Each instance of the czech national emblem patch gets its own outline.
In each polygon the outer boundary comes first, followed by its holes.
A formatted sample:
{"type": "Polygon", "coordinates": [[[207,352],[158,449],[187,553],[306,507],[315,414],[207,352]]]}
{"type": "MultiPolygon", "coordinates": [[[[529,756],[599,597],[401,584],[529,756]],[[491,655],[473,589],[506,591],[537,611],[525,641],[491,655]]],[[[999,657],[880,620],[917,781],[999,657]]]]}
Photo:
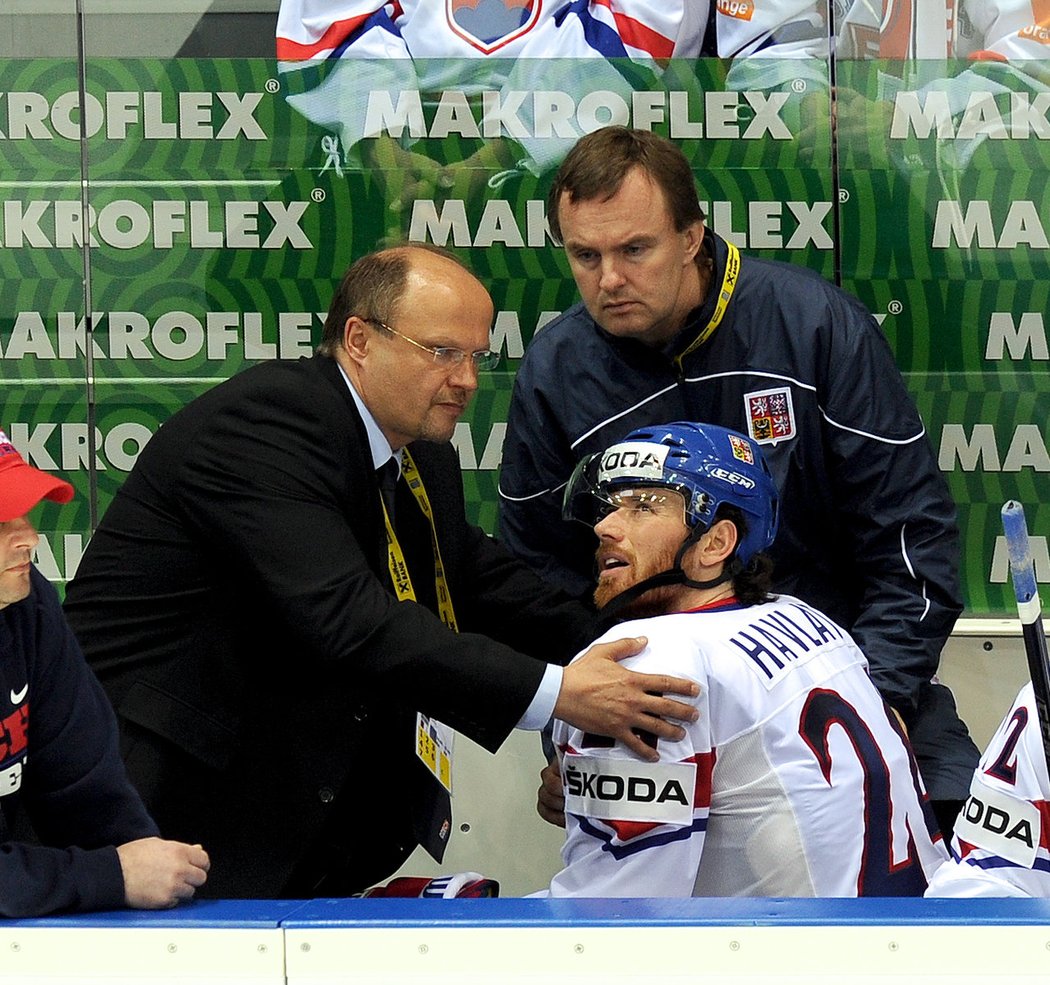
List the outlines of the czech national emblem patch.
{"type": "Polygon", "coordinates": [[[744,398],[749,434],[758,444],[772,444],[795,437],[796,429],[790,388],[783,387],[745,394],[744,398]]]}
{"type": "Polygon", "coordinates": [[[750,443],[736,435],[730,434],[729,438],[733,454],[736,459],[751,465],[754,465],[754,454],[750,443]]]}
{"type": "Polygon", "coordinates": [[[490,54],[521,35],[531,30],[536,23],[540,10],[540,0],[445,0],[447,21],[454,33],[485,54],[490,54]]]}

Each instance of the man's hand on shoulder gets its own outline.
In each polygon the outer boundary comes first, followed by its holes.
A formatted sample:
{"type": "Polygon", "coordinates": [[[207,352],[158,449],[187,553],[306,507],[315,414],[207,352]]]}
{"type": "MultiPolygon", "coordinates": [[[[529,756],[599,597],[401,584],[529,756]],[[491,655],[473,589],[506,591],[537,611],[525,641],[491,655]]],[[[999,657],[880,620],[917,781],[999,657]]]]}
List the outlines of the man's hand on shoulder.
{"type": "Polygon", "coordinates": [[[686,731],[675,721],[692,722],[698,718],[695,706],[664,696],[672,693],[694,699],[700,692],[696,682],[670,676],[637,673],[621,667],[618,662],[640,652],[648,642],[645,637],[637,637],[595,645],[565,669],[554,715],[581,730],[608,736],[617,740],[647,761],[658,761],[659,754],[637,734],[636,730],[674,741],[683,739],[686,731]]]}
{"type": "Polygon", "coordinates": [[[150,837],[126,843],[117,848],[125,885],[125,902],[129,907],[147,909],[169,908],[192,898],[197,888],[205,883],[210,865],[208,856],[201,846],[150,837]]]}

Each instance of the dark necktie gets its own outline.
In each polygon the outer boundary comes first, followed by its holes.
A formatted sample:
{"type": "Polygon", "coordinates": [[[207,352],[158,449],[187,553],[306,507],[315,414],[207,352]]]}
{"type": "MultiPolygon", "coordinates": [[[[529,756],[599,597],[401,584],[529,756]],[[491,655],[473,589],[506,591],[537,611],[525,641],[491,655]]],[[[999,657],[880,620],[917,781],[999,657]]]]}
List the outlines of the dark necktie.
{"type": "MultiPolygon", "coordinates": [[[[420,799],[413,821],[414,832],[420,844],[439,864],[442,860],[451,830],[452,818],[452,807],[450,795],[438,779],[427,770],[420,761],[416,760],[413,767],[426,776],[420,783],[420,799]]],[[[381,495],[392,527],[395,522],[394,500],[397,482],[400,476],[399,464],[396,458],[391,458],[375,471],[381,495]]],[[[406,516],[406,526],[412,527],[410,516],[406,516]]]]}
{"type": "Polygon", "coordinates": [[[396,459],[390,457],[376,472],[381,496],[385,505],[390,522],[394,524],[395,508],[395,491],[400,472],[396,459]]]}

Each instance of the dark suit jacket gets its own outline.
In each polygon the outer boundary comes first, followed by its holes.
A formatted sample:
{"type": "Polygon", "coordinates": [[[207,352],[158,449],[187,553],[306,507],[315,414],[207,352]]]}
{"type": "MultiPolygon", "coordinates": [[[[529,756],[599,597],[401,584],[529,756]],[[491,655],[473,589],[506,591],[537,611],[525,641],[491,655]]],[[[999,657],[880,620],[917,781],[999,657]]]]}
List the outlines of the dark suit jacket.
{"type": "MultiPolygon", "coordinates": [[[[429,494],[460,633],[449,632],[427,605],[395,601],[390,587],[379,493],[362,421],[333,359],[319,357],[258,365],[217,386],[174,415],[151,440],[105,515],[67,591],[65,611],[128,732],[162,739],[170,754],[136,763],[134,748],[125,747],[129,770],[166,836],[204,843],[213,860],[211,895],[277,896],[295,864],[333,824],[332,805],[342,804],[338,828],[370,862],[362,878],[376,881],[392,871],[415,844],[410,823],[419,792],[412,752],[414,712],[425,711],[494,751],[524,713],[541,679],[544,659],[563,664],[592,634],[586,609],[543,586],[536,576],[465,519],[459,462],[451,445],[420,442],[410,447],[429,494]]],[[[397,509],[399,534],[421,599],[433,603],[434,581],[429,529],[406,489],[397,509]]]]}

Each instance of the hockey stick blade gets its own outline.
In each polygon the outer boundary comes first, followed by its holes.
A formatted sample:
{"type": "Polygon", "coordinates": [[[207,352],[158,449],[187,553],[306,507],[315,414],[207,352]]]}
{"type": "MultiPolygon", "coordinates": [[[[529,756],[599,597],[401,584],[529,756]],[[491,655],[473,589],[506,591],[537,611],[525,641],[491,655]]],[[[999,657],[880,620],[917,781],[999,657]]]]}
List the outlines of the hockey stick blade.
{"type": "Polygon", "coordinates": [[[1050,660],[1042,621],[1041,608],[1024,511],[1021,504],[1011,500],[1004,504],[1001,513],[1018,613],[1021,622],[1024,647],[1039,720],[1039,727],[1048,767],[1050,770],[1050,660]]]}

